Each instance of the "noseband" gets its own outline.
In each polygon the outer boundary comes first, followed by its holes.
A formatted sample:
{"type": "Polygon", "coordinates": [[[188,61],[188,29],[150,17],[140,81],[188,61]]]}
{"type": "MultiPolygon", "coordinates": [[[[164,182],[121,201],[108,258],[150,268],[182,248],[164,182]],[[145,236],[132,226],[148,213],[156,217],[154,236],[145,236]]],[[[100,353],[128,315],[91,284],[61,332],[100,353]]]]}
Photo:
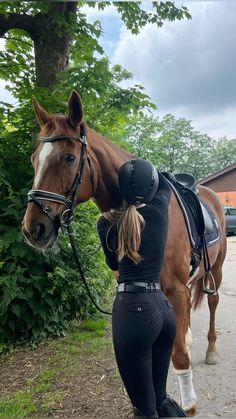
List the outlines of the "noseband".
{"type": "Polygon", "coordinates": [[[56,202],[65,206],[66,209],[63,212],[59,217],[60,224],[63,227],[67,226],[73,219],[73,212],[75,205],[76,196],[82,181],[83,172],[85,159],[87,160],[90,172],[90,178],[92,189],[92,194],[94,194],[94,174],[91,162],[91,159],[87,151],[87,142],[85,133],[85,129],[83,124],[81,124],[80,129],[80,137],[70,137],[63,135],[54,136],[46,137],[39,137],[39,140],[44,143],[49,142],[53,143],[54,142],[72,139],[80,142],[82,146],[77,172],[74,179],[69,191],[66,196],[61,195],[53,192],[37,189],[31,190],[28,193],[28,202],[33,202],[38,205],[41,209],[50,219],[54,224],[58,217],[56,214],[55,214],[50,206],[45,204],[43,201],[47,201],[56,202]]]}

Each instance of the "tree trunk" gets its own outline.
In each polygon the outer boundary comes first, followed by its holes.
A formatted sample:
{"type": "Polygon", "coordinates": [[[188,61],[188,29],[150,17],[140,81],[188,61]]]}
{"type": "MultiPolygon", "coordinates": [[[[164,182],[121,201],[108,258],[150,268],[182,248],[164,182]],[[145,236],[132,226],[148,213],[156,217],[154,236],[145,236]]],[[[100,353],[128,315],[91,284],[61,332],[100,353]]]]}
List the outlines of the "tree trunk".
{"type": "Polygon", "coordinates": [[[71,22],[75,22],[75,18],[77,7],[77,1],[48,1],[48,11],[45,13],[40,13],[35,16],[24,14],[11,13],[7,15],[0,15],[0,36],[3,36],[8,30],[15,29],[22,29],[28,32],[34,43],[36,76],[36,84],[40,87],[45,87],[49,88],[53,87],[56,83],[58,73],[64,71],[67,67],[69,63],[69,52],[70,46],[73,36],[73,31],[71,22]],[[56,22],[62,21],[62,25],[60,28],[56,22]]]}
{"type": "Polygon", "coordinates": [[[55,2],[51,1],[49,5],[48,14],[40,14],[35,17],[37,28],[38,28],[33,37],[34,41],[36,76],[37,85],[41,87],[51,87],[56,84],[57,74],[65,70],[69,64],[69,54],[70,44],[72,40],[73,32],[71,28],[72,16],[76,14],[77,6],[77,2],[55,2]],[[59,28],[55,23],[59,19],[63,19],[63,26],[59,28]]]}
{"type": "Polygon", "coordinates": [[[53,29],[48,26],[41,36],[34,39],[35,62],[36,74],[36,82],[39,87],[53,87],[56,83],[57,73],[64,71],[68,67],[69,61],[69,50],[71,39],[70,35],[64,35],[59,38],[57,34],[53,33],[53,29]]]}

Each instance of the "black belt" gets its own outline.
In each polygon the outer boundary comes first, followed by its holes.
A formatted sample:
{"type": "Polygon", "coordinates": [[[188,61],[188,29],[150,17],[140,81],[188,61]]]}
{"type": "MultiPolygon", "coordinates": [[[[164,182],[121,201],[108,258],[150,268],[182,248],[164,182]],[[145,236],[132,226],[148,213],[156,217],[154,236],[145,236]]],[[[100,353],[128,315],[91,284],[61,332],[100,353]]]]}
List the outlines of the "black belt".
{"type": "Polygon", "coordinates": [[[160,289],[161,289],[160,283],[158,282],[128,282],[124,283],[120,283],[117,287],[117,292],[138,292],[136,293],[156,291],[160,289]]]}

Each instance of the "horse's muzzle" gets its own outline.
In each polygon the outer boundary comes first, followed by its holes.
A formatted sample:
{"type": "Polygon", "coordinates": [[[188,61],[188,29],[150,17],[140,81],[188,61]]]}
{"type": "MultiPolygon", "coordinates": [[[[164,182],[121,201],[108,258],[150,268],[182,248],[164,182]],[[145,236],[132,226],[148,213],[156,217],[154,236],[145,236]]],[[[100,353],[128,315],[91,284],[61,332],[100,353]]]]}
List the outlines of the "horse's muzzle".
{"type": "Polygon", "coordinates": [[[23,221],[22,231],[24,236],[25,237],[28,244],[36,248],[41,249],[48,249],[52,247],[55,242],[57,238],[58,232],[59,222],[52,223],[48,226],[42,222],[32,222],[32,223],[28,225],[23,221]]]}

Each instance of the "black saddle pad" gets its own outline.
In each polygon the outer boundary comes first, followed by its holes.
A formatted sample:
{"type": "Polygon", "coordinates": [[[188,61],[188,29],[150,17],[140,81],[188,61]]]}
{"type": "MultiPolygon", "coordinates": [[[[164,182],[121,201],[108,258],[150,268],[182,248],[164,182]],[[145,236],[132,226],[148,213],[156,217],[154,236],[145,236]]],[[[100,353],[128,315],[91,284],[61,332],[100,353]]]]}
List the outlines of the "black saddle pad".
{"type": "Polygon", "coordinates": [[[202,204],[208,212],[209,215],[212,221],[212,230],[202,233],[202,222],[200,216],[200,223],[199,220],[198,213],[194,211],[191,205],[191,200],[189,204],[188,197],[186,200],[186,195],[184,195],[183,203],[186,211],[188,215],[190,227],[193,239],[195,243],[195,249],[202,249],[202,234],[204,234],[207,247],[212,245],[218,240],[220,236],[219,229],[217,221],[215,214],[212,209],[208,206],[206,202],[202,200],[200,200],[202,204]]]}
{"type": "Polygon", "coordinates": [[[210,217],[212,221],[212,227],[211,231],[209,231],[205,232],[205,235],[206,243],[208,247],[212,245],[217,241],[219,240],[220,236],[220,232],[218,222],[215,214],[213,210],[208,205],[205,201],[201,200],[200,200],[202,204],[205,208],[210,216],[210,217]]]}
{"type": "Polygon", "coordinates": [[[217,222],[216,217],[213,211],[205,202],[201,200],[201,202],[204,206],[208,212],[213,224],[213,229],[209,232],[205,233],[205,224],[203,216],[199,198],[194,191],[175,182],[172,183],[169,177],[166,178],[170,181],[179,196],[181,201],[179,206],[183,205],[182,211],[184,212],[185,220],[187,225],[191,243],[195,249],[201,249],[203,244],[202,239],[203,235],[205,235],[206,244],[209,246],[219,239],[219,230],[217,222]]]}

